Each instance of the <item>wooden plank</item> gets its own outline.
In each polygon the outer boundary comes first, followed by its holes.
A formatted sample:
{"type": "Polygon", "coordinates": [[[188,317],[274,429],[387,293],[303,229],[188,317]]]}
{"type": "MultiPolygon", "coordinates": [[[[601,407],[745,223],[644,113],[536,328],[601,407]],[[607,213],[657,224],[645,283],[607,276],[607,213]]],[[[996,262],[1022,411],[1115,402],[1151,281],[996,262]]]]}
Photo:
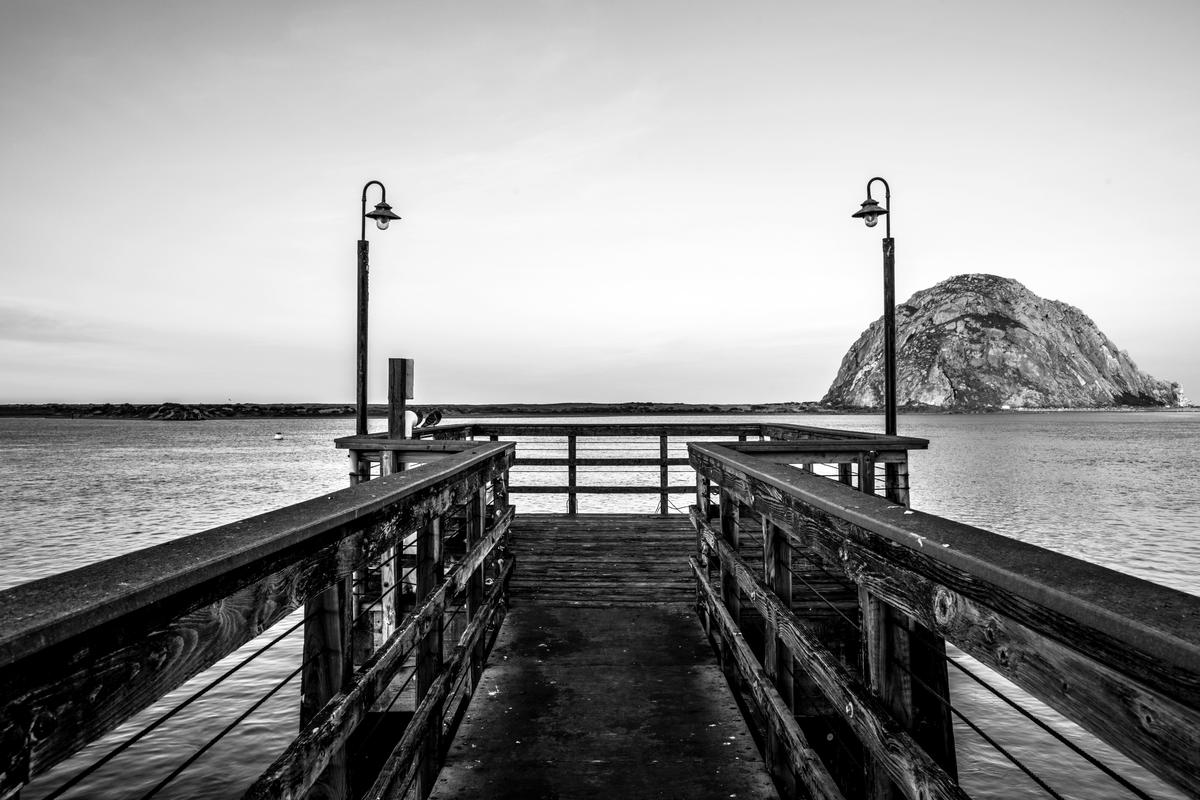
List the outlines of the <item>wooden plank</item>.
{"type": "Polygon", "coordinates": [[[757,423],[617,423],[579,423],[575,424],[553,423],[474,423],[475,430],[484,434],[496,434],[502,437],[515,436],[564,437],[570,435],[589,437],[621,437],[694,436],[700,435],[721,436],[735,436],[741,433],[757,434],[761,425],[757,423]]]}
{"type": "Polygon", "coordinates": [[[704,570],[694,558],[688,558],[707,614],[714,622],[713,629],[721,643],[722,650],[728,652],[731,667],[736,668],[744,686],[761,712],[767,716],[777,734],[789,767],[806,790],[809,797],[835,800],[844,797],[816,753],[811,747],[792,714],[791,710],[770,681],[714,587],[707,580],[704,570]]]}
{"type": "MultiPolygon", "coordinates": [[[[352,615],[354,608],[351,599],[353,591],[352,574],[338,580],[336,584],[305,603],[305,618],[299,725],[302,732],[324,705],[342,691],[353,672],[352,633],[352,615]]],[[[330,754],[325,768],[314,783],[313,797],[343,800],[348,796],[347,760],[343,747],[330,754]]]]}
{"type": "Polygon", "coordinates": [[[737,584],[764,618],[772,618],[781,638],[859,739],[906,796],[915,800],[930,798],[953,798],[967,800],[968,796],[951,776],[936,763],[841,660],[821,644],[815,632],[789,609],[757,579],[750,567],[717,532],[706,526],[702,531],[706,544],[718,552],[723,569],[728,568],[737,584]]]}
{"type": "Polygon", "coordinates": [[[472,451],[479,447],[479,443],[468,440],[447,440],[384,438],[387,434],[373,434],[368,437],[343,437],[335,440],[336,446],[340,449],[370,453],[377,453],[381,451],[422,454],[459,453],[472,451]]]}
{"type": "Polygon", "coordinates": [[[389,371],[388,384],[388,437],[392,439],[406,439],[406,423],[405,419],[406,401],[413,398],[414,380],[414,359],[396,358],[388,358],[389,371]]]}
{"type": "Polygon", "coordinates": [[[669,437],[665,436],[660,436],[660,513],[665,516],[668,512],[669,494],[667,490],[669,485],[669,472],[670,460],[668,456],[669,437]]]}
{"type": "MultiPolygon", "coordinates": [[[[859,589],[862,596],[862,622],[868,684],[891,714],[908,730],[920,747],[953,778],[957,779],[957,762],[953,734],[953,716],[945,701],[950,696],[944,640],[912,622],[912,618],[900,612],[865,589],[859,589]]],[[[900,796],[899,791],[888,778],[885,770],[873,769],[868,781],[870,796],[884,800],[900,796]]],[[[868,767],[878,767],[873,761],[868,767]]]]}
{"type": "MultiPolygon", "coordinates": [[[[658,486],[633,486],[611,485],[595,486],[587,485],[569,486],[565,485],[553,486],[519,485],[512,485],[508,487],[510,493],[545,494],[567,494],[571,492],[578,494],[659,494],[663,490],[658,486]]],[[[695,490],[690,486],[668,486],[666,492],[673,494],[689,494],[695,490]]]]}
{"type": "Polygon", "coordinates": [[[815,452],[850,454],[869,451],[878,452],[881,461],[885,458],[894,459],[912,449],[927,449],[928,440],[906,437],[897,437],[869,436],[865,438],[817,438],[798,441],[742,442],[714,443],[740,453],[749,454],[768,461],[774,461],[776,456],[794,453],[800,455],[815,452]]]}
{"type": "MultiPolygon", "coordinates": [[[[581,467],[622,466],[660,466],[665,462],[663,457],[653,458],[614,457],[610,458],[598,457],[596,458],[576,458],[573,463],[581,467]]],[[[568,458],[561,458],[521,457],[518,449],[518,455],[513,467],[532,466],[566,466],[573,462],[568,458]]],[[[686,457],[665,458],[666,466],[686,466],[690,463],[686,457]]],[[[645,474],[654,474],[649,471],[645,474]]]]}
{"type": "Polygon", "coordinates": [[[574,435],[568,435],[568,514],[573,515],[577,514],[577,496],[574,489],[577,483],[577,437],[574,435]]]}
{"type": "Polygon", "coordinates": [[[698,459],[715,458],[712,469],[737,493],[753,497],[757,508],[787,528],[797,541],[816,548],[866,588],[985,663],[1160,776],[1188,790],[1200,793],[1195,757],[1200,747],[1200,599],[1037,547],[918,512],[897,513],[895,505],[859,494],[852,499],[832,481],[781,473],[772,465],[725,463],[715,451],[698,459]]]}
{"type": "Polygon", "coordinates": [[[858,463],[861,452],[876,452],[876,463],[897,464],[906,460],[907,456],[905,451],[895,451],[881,452],[863,444],[859,449],[826,450],[822,449],[802,450],[782,449],[776,452],[757,452],[752,455],[767,463],[798,465],[827,464],[849,465],[858,463]]]}
{"type": "MultiPolygon", "coordinates": [[[[440,584],[442,579],[442,520],[434,519],[417,535],[417,596],[423,598],[440,584]]],[[[442,670],[443,618],[440,614],[416,645],[416,696],[424,702],[442,670]]],[[[420,764],[417,776],[418,797],[426,797],[432,789],[440,765],[442,704],[440,699],[433,702],[432,715],[436,721],[420,740],[420,764]]]]}

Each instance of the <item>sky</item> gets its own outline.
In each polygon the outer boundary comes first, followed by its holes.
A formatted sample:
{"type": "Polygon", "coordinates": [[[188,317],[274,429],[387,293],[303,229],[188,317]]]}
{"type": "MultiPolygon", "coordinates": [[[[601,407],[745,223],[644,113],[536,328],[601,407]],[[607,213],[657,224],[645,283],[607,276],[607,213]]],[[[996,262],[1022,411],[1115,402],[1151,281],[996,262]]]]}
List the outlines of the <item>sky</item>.
{"type": "Polygon", "coordinates": [[[897,300],[958,273],[983,272],[1014,278],[1039,295],[1077,305],[1144,370],[1200,397],[1200,299],[1195,238],[1200,207],[1200,2],[811,2],[604,0],[358,3],[0,0],[0,402],[354,402],[356,248],[362,186],[380,179],[400,220],[384,232],[370,228],[370,400],[384,403],[387,357],[415,358],[416,402],[765,402],[820,399],[850,344],[882,312],[881,227],[869,230],[852,218],[875,174],[891,183],[897,300]]]}

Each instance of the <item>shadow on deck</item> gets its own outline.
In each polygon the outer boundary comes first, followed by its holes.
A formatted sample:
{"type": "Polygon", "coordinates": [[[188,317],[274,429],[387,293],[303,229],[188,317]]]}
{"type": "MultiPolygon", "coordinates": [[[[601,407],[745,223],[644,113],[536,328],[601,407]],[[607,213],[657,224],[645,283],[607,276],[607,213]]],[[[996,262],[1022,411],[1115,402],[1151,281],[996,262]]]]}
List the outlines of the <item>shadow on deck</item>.
{"type": "Polygon", "coordinates": [[[518,515],[511,534],[519,565],[512,582],[511,608],[481,681],[435,787],[434,798],[582,798],[605,797],[676,798],[775,797],[773,785],[695,613],[695,585],[686,558],[695,546],[694,532],[685,517],[605,515],[585,516],[518,515]]]}

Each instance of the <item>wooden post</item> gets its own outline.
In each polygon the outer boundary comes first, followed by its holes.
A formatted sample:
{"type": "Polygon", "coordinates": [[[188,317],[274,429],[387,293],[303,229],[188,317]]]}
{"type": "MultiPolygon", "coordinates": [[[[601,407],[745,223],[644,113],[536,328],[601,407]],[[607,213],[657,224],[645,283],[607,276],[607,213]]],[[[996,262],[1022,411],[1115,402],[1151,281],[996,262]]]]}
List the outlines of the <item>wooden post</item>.
{"type": "MultiPolygon", "coordinates": [[[[774,524],[764,515],[762,519],[763,549],[763,580],[787,607],[791,607],[790,545],[784,531],[774,524]]],[[[764,621],[764,670],[790,709],[794,709],[794,688],[791,673],[794,669],[790,652],[779,640],[777,620],[769,614],[764,621]]],[[[795,797],[796,777],[788,767],[778,732],[768,724],[765,751],[768,770],[774,779],[782,797],[795,797]]]]}
{"type": "MultiPolygon", "coordinates": [[[[696,472],[696,509],[701,518],[707,521],[710,514],[709,510],[711,487],[709,479],[701,473],[696,472]]],[[[696,607],[701,623],[706,635],[711,639],[712,632],[711,625],[711,620],[707,610],[708,606],[704,601],[705,593],[699,577],[696,582],[696,590],[697,594],[696,607]]],[[[706,556],[703,537],[699,528],[697,528],[696,545],[696,555],[697,563],[703,567],[706,576],[711,579],[709,568],[709,560],[706,556]]]]}
{"type": "MultiPolygon", "coordinates": [[[[441,519],[435,519],[420,530],[417,540],[417,593],[418,603],[422,602],[442,580],[441,519]]],[[[440,614],[419,644],[416,654],[416,703],[420,703],[440,673],[442,666],[442,636],[443,618],[440,614]]],[[[433,789],[440,768],[442,703],[434,707],[433,718],[436,722],[432,725],[420,748],[418,775],[418,797],[427,797],[433,789]]]]}
{"type": "Polygon", "coordinates": [[[353,449],[348,451],[348,456],[350,464],[349,480],[350,486],[357,485],[360,481],[360,458],[359,451],[353,449]]]}
{"type": "MultiPolygon", "coordinates": [[[[466,551],[470,552],[473,546],[486,534],[487,496],[486,487],[481,487],[473,500],[468,506],[468,513],[466,535],[466,551]]],[[[472,575],[466,589],[466,610],[468,622],[473,621],[479,612],[485,595],[485,565],[481,565],[472,575]]],[[[479,683],[483,668],[485,644],[485,637],[481,637],[471,656],[470,671],[470,683],[473,694],[479,683]]]]}
{"type": "MultiPolygon", "coordinates": [[[[395,546],[386,549],[380,556],[380,590],[381,594],[380,607],[381,620],[379,628],[382,641],[386,641],[395,631],[402,616],[402,590],[397,584],[401,579],[401,569],[399,554],[402,550],[402,542],[396,542],[395,546]]],[[[403,469],[405,465],[399,464],[398,453],[394,451],[382,451],[381,472],[384,476],[403,469]]]]}
{"type": "Polygon", "coordinates": [[[864,493],[874,494],[875,488],[875,471],[874,450],[859,454],[858,464],[859,468],[859,490],[864,493]]]}
{"type": "Polygon", "coordinates": [[[668,491],[669,479],[668,456],[668,436],[662,435],[660,438],[660,514],[665,516],[668,512],[668,491]]]}
{"type": "MultiPolygon", "coordinates": [[[[937,696],[949,698],[948,680],[944,641],[865,589],[860,587],[863,629],[863,671],[870,687],[892,714],[909,732],[917,743],[953,778],[957,778],[957,770],[951,712],[937,696]]],[[[899,800],[903,795],[877,763],[867,763],[867,789],[870,800],[899,800]]]]}
{"type": "MultiPolygon", "coordinates": [[[[348,575],[305,603],[305,615],[303,656],[304,664],[301,674],[301,702],[299,726],[302,731],[327,702],[344,688],[352,674],[350,637],[352,576],[348,575]]],[[[328,766],[306,796],[312,800],[342,800],[348,797],[347,761],[345,751],[343,747],[334,754],[328,766]]]]}
{"type": "Polygon", "coordinates": [[[414,359],[388,358],[389,371],[388,394],[388,439],[405,438],[405,423],[406,401],[413,398],[414,376],[414,359]]]}
{"type": "MultiPolygon", "coordinates": [[[[722,538],[737,553],[740,539],[740,526],[739,503],[730,492],[722,488],[720,494],[720,529],[722,538]]],[[[740,628],[741,621],[739,588],[728,564],[721,562],[720,567],[720,585],[723,602],[733,621],[740,628]]],[[[723,641],[721,657],[722,666],[731,676],[735,670],[732,657],[729,651],[729,643],[723,641]]]]}
{"type": "Polygon", "coordinates": [[[573,434],[568,436],[568,515],[577,515],[577,496],[575,489],[577,482],[577,436],[573,434]]]}
{"type": "Polygon", "coordinates": [[[895,503],[909,507],[910,503],[908,462],[908,453],[903,451],[903,461],[896,463],[889,463],[885,465],[885,492],[888,499],[895,503]]]}
{"type": "Polygon", "coordinates": [[[853,485],[852,468],[852,464],[843,462],[844,463],[838,463],[838,481],[849,486],[853,485]]]}

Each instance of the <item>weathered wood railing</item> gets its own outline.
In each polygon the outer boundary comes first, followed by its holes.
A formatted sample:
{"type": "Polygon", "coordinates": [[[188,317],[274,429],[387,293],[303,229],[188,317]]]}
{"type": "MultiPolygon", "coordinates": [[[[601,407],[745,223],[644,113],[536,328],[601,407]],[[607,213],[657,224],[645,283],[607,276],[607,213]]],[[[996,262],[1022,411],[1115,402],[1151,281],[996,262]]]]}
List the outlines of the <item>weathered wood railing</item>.
{"type": "Polygon", "coordinates": [[[786,445],[716,443],[690,445],[690,462],[697,472],[697,502],[690,512],[699,537],[694,565],[702,618],[735,685],[741,685],[763,734],[765,755],[781,789],[817,798],[954,798],[966,796],[957,781],[945,647],[949,641],[1174,786],[1200,796],[1200,599],[1063,555],[858,493],[795,469],[786,445]],[[762,531],[753,556],[747,546],[748,532],[762,531]]]}
{"type": "MultiPolygon", "coordinates": [[[[515,451],[511,444],[476,442],[426,466],[15,588],[0,593],[0,797],[13,797],[21,786],[303,606],[306,610],[301,679],[301,734],[249,792],[249,797],[303,797],[316,785],[325,797],[346,797],[351,780],[370,797],[382,797],[411,782],[427,794],[444,752],[443,733],[452,730],[477,684],[485,654],[503,616],[507,580],[514,564],[505,547],[512,514],[503,485],[515,451]],[[365,719],[391,708],[407,674],[415,678],[412,717],[378,775],[347,776],[345,747],[365,719]],[[392,553],[392,584],[377,591],[374,602],[390,608],[394,625],[363,637],[363,585],[388,554],[392,553]],[[406,565],[415,597],[401,592],[406,565]]],[[[443,449],[435,443],[409,443],[408,448],[443,449]]]]}
{"type": "MultiPolygon", "coordinates": [[[[580,495],[659,495],[658,514],[668,514],[670,495],[692,493],[694,477],[689,470],[684,478],[677,473],[689,467],[685,443],[700,438],[709,441],[723,437],[736,438],[752,449],[757,442],[791,442],[795,446],[784,451],[768,444],[762,451],[764,459],[785,458],[811,472],[816,471],[870,493],[882,490],[886,496],[908,503],[908,450],[927,448],[928,441],[911,437],[888,437],[867,433],[782,423],[738,422],[688,423],[521,423],[471,422],[416,430],[417,437],[435,437],[447,453],[463,448],[462,439],[519,440],[511,493],[565,495],[567,514],[578,514],[580,495]],[[585,476],[631,467],[623,481],[587,482],[585,476]],[[877,476],[876,465],[883,466],[883,476],[877,476]]],[[[367,477],[390,461],[401,465],[435,457],[428,450],[410,451],[414,445],[394,440],[387,442],[385,433],[339,439],[338,446],[351,451],[351,473],[367,477]]]]}

